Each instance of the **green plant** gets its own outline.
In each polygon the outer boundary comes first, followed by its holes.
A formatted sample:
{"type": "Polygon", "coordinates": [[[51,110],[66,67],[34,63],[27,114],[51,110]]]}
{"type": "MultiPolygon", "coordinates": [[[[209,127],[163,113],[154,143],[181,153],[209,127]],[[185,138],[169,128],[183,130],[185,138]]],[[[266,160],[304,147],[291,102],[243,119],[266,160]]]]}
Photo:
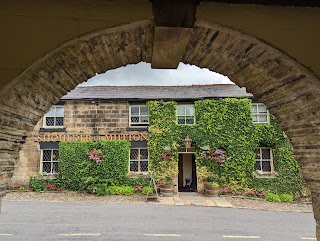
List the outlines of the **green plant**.
{"type": "Polygon", "coordinates": [[[152,187],[150,186],[146,186],[142,188],[141,193],[141,194],[145,195],[150,194],[154,194],[155,192],[153,185],[152,187]]]}
{"type": "Polygon", "coordinates": [[[294,198],[291,194],[280,194],[279,197],[282,202],[293,202],[294,198]]]}
{"type": "Polygon", "coordinates": [[[281,200],[279,196],[279,195],[268,192],[267,192],[264,198],[268,201],[271,202],[280,202],[281,200]]]}
{"type": "Polygon", "coordinates": [[[66,185],[69,189],[77,191],[88,187],[94,184],[105,184],[106,186],[115,185],[121,185],[128,174],[128,164],[130,143],[127,141],[111,141],[89,142],[60,142],[59,147],[59,180],[66,185]],[[101,150],[101,153],[104,153],[102,161],[97,165],[96,161],[92,161],[88,159],[88,154],[90,150],[101,150]]]}
{"type": "Polygon", "coordinates": [[[219,183],[215,182],[208,182],[206,185],[206,186],[215,188],[219,188],[220,187],[219,183]]]}
{"type": "Polygon", "coordinates": [[[272,116],[270,116],[270,124],[254,124],[252,121],[251,104],[251,100],[247,99],[226,98],[222,100],[199,100],[195,102],[195,113],[196,125],[177,125],[176,120],[176,109],[177,103],[173,101],[161,103],[158,101],[148,101],[149,115],[149,126],[148,143],[150,162],[150,169],[155,170],[155,177],[159,180],[170,176],[176,176],[178,169],[177,165],[178,153],[177,148],[182,142],[186,135],[192,136],[192,141],[198,150],[195,154],[196,158],[197,176],[199,181],[207,180],[207,174],[213,174],[220,175],[219,182],[220,185],[226,187],[233,193],[242,193],[245,188],[249,188],[262,191],[267,190],[276,193],[301,194],[304,185],[300,169],[298,164],[294,157],[292,147],[277,124],[272,116]],[[259,178],[253,176],[255,161],[255,148],[260,146],[263,147],[271,147],[273,151],[275,173],[280,174],[275,178],[259,178]],[[224,151],[228,154],[227,160],[220,168],[216,161],[212,161],[213,158],[202,158],[200,149],[205,150],[213,150],[220,149],[224,151]],[[169,145],[174,162],[163,162],[162,154],[167,150],[169,145]],[[174,170],[168,175],[163,172],[165,170],[174,170]]]}

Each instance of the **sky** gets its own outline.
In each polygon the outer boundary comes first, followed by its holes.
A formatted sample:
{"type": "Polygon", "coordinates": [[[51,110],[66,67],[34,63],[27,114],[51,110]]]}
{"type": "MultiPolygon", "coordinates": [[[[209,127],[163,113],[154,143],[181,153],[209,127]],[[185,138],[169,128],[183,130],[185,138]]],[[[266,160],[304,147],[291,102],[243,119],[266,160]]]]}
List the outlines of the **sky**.
{"type": "Polygon", "coordinates": [[[188,65],[181,63],[179,64],[178,69],[151,69],[151,64],[142,62],[134,65],[130,65],[113,70],[108,71],[103,74],[98,74],[90,79],[86,82],[82,83],[81,86],[99,86],[103,85],[120,86],[154,85],[162,86],[169,85],[184,85],[207,84],[228,84],[232,83],[228,77],[219,74],[211,71],[207,69],[202,69],[196,66],[188,65]]]}

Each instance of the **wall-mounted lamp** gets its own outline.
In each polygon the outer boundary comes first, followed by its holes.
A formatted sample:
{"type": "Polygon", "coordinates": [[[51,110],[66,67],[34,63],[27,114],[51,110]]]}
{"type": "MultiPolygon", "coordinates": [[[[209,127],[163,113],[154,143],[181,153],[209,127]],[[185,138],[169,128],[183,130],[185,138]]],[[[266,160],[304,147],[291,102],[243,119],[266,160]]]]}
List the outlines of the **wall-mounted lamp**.
{"type": "Polygon", "coordinates": [[[188,135],[187,135],[184,140],[185,141],[183,141],[187,152],[187,149],[191,147],[192,139],[190,139],[188,135]]]}

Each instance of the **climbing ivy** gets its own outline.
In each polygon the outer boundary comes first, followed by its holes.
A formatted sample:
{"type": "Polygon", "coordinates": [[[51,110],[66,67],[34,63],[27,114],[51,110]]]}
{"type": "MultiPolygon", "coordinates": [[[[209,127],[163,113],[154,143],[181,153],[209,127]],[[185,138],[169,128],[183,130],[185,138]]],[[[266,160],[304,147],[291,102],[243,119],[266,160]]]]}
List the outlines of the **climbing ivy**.
{"type": "Polygon", "coordinates": [[[192,138],[193,145],[197,147],[196,158],[197,169],[204,165],[209,172],[220,174],[220,183],[225,186],[231,185],[243,188],[251,188],[265,190],[269,190],[278,193],[301,193],[303,186],[303,182],[298,164],[294,157],[292,147],[272,117],[271,118],[270,124],[254,124],[252,121],[251,104],[251,100],[244,98],[239,99],[235,98],[228,98],[220,100],[199,100],[194,103],[196,124],[192,125],[180,125],[176,124],[176,109],[177,103],[173,101],[168,102],[148,101],[149,115],[149,127],[148,144],[150,165],[150,169],[154,171],[156,176],[160,179],[177,173],[178,149],[187,134],[192,138]],[[258,178],[253,174],[255,162],[255,147],[270,147],[273,149],[274,163],[274,168],[280,175],[275,178],[258,178]],[[214,162],[209,162],[201,159],[200,155],[201,149],[208,146],[212,149],[224,149],[227,153],[227,161],[220,166],[214,162]],[[164,167],[164,161],[162,157],[164,150],[170,148],[174,159],[164,167]]]}
{"type": "Polygon", "coordinates": [[[99,142],[59,142],[59,180],[71,190],[78,190],[85,187],[86,185],[96,183],[106,183],[109,185],[122,185],[128,174],[128,164],[130,143],[127,141],[101,141],[99,142]],[[98,164],[88,158],[88,152],[93,150],[101,150],[102,154],[103,154],[102,161],[98,164]]]}

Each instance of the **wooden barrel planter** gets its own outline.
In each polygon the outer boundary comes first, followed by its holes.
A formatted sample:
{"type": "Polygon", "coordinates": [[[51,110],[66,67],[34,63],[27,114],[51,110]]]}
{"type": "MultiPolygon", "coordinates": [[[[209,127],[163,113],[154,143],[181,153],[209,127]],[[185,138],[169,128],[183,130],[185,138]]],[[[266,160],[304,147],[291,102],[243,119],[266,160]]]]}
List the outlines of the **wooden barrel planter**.
{"type": "Polygon", "coordinates": [[[215,197],[219,196],[220,192],[220,187],[217,187],[205,186],[205,196],[210,197],[215,197]]]}
{"type": "Polygon", "coordinates": [[[172,197],[174,192],[174,186],[172,185],[160,185],[160,195],[164,197],[172,197]]]}

